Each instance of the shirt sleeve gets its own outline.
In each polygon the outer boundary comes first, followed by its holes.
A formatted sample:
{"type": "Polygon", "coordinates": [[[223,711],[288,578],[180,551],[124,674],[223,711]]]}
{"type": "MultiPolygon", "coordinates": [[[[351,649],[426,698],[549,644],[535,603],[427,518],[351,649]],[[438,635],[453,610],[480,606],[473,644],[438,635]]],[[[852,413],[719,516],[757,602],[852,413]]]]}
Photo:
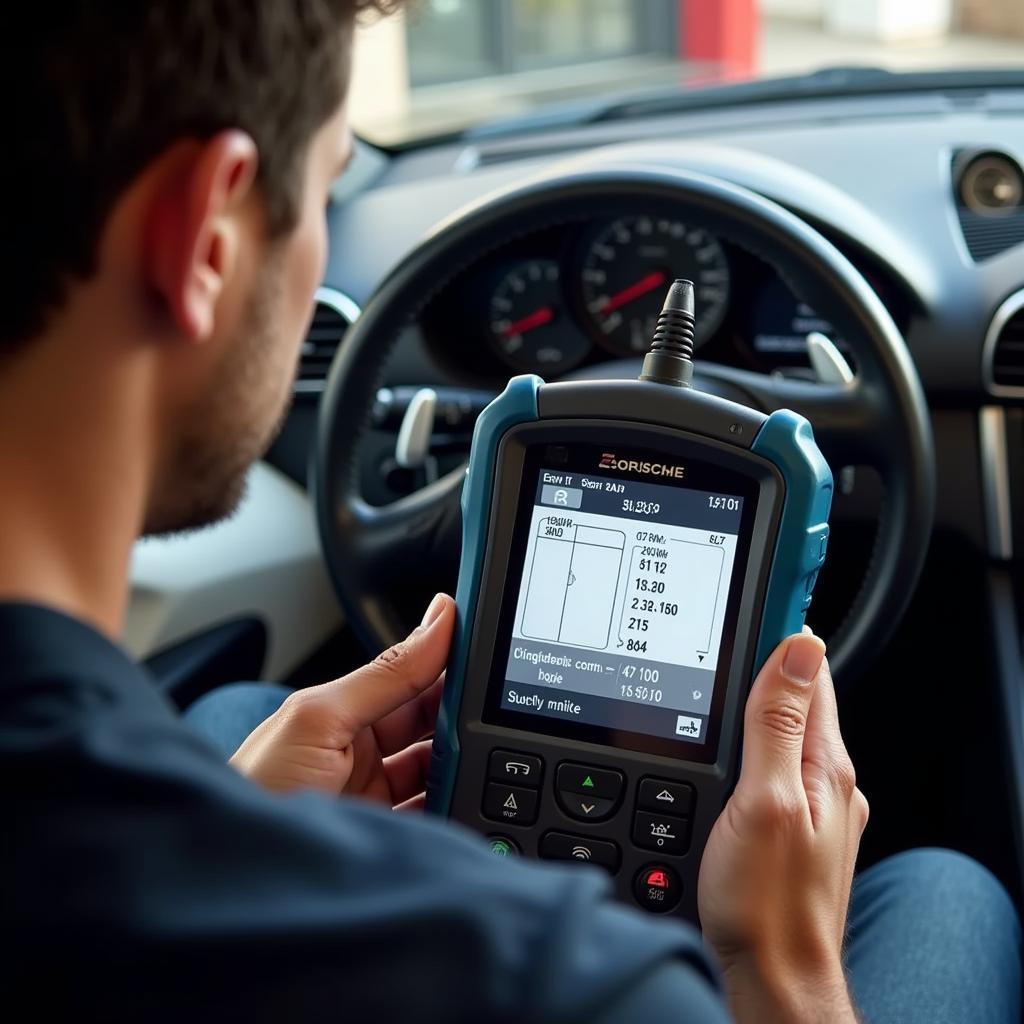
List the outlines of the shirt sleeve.
{"type": "Polygon", "coordinates": [[[19,936],[11,973],[36,1008],[107,1020],[314,1020],[450,1022],[659,1021],[725,1021],[712,968],[694,929],[616,904],[600,870],[494,858],[479,838],[447,823],[311,793],[275,798],[241,777],[149,695],[133,701],[65,680],[35,680],[33,690],[0,708],[0,790],[14,821],[13,842],[5,845],[12,934],[19,936]]]}

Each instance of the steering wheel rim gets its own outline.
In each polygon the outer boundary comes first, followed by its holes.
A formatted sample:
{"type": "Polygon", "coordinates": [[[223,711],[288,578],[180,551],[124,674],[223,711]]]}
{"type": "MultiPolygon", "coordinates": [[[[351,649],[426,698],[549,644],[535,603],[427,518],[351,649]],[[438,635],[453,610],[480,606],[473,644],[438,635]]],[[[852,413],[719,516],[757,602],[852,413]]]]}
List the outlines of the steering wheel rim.
{"type": "Polygon", "coordinates": [[[808,417],[832,465],[871,464],[880,473],[886,494],[872,555],[859,592],[837,634],[830,639],[830,660],[838,683],[852,680],[854,659],[881,649],[905,611],[924,563],[934,517],[935,457],[927,406],[917,373],[900,333],[879,298],[852,264],[811,226],[771,200],[711,176],[667,166],[578,165],[486,196],[440,223],[387,277],[348,333],[333,362],[321,401],[313,469],[313,490],[322,547],[332,581],[354,630],[372,652],[402,638],[406,630],[387,594],[411,564],[427,573],[453,559],[458,549],[459,500],[463,471],[458,469],[416,493],[380,509],[369,506],[359,494],[357,453],[386,364],[401,332],[449,281],[527,222],[534,227],[544,212],[553,223],[568,222],[602,209],[601,203],[655,203],[690,209],[679,216],[710,230],[768,262],[790,286],[836,327],[855,353],[857,377],[850,385],[822,385],[769,376],[698,361],[698,373],[767,412],[788,406],[808,417]]]}

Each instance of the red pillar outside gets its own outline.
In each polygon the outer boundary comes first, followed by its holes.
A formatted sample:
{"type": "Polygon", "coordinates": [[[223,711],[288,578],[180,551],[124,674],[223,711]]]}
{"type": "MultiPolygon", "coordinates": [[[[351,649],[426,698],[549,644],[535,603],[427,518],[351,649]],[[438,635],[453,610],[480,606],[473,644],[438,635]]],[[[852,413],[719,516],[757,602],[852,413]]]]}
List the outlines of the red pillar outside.
{"type": "Polygon", "coordinates": [[[756,47],[759,24],[758,0],[679,0],[679,56],[688,61],[714,65],[714,75],[734,78],[749,77],[756,71],[756,47]]]}

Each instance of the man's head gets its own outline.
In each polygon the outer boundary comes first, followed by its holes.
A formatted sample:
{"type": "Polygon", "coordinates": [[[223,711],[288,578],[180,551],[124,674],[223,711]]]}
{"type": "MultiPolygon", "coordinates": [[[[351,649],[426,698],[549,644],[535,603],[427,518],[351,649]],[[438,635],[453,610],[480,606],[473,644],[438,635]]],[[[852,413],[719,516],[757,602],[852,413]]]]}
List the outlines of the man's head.
{"type": "Polygon", "coordinates": [[[344,106],[354,19],[361,9],[395,6],[387,0],[152,0],[138,4],[67,0],[57,5],[26,5],[9,33],[2,75],[14,118],[0,168],[0,234],[8,253],[0,336],[0,390],[15,367],[58,345],[68,373],[92,359],[108,362],[128,386],[146,388],[148,442],[152,451],[145,528],[157,532],[198,525],[230,512],[240,496],[246,470],[268,444],[287,402],[299,348],[326,256],[324,209],[330,185],[351,153],[344,106]]]}

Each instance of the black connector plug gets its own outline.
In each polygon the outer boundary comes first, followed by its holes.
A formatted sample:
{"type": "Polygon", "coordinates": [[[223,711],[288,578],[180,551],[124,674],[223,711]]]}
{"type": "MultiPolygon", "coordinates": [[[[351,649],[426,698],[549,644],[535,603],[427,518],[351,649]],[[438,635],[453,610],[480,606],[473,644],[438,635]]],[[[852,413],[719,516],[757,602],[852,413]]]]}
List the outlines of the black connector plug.
{"type": "Polygon", "coordinates": [[[659,316],[650,349],[644,360],[640,380],[682,387],[690,387],[692,382],[695,321],[694,284],[688,280],[675,280],[669,289],[662,311],[659,316]]]}

